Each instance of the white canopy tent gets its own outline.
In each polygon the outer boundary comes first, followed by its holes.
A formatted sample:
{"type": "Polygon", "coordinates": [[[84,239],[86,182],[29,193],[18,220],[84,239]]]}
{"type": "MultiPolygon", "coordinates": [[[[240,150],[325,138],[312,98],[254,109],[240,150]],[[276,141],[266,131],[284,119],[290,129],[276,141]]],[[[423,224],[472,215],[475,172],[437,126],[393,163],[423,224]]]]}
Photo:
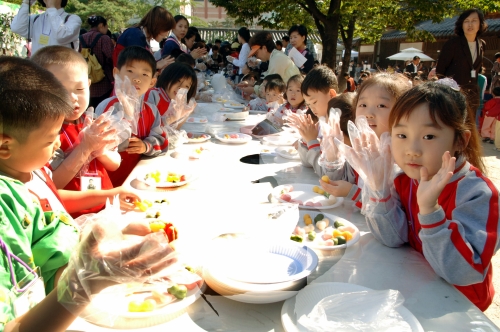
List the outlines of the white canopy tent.
{"type": "Polygon", "coordinates": [[[401,51],[401,52],[388,57],[387,58],[391,60],[401,60],[405,61],[408,60],[412,60],[415,56],[419,56],[421,61],[433,61],[435,60],[423,53],[422,52],[422,51],[415,48],[409,48],[401,51]]]}

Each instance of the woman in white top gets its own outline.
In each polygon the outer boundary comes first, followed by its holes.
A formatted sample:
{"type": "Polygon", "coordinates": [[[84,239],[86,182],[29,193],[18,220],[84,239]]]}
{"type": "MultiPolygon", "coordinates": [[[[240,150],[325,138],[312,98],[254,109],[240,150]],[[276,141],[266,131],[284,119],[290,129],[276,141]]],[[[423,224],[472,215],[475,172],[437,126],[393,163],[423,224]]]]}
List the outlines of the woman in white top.
{"type": "Polygon", "coordinates": [[[238,31],[238,40],[241,45],[242,43],[241,51],[240,51],[238,59],[236,59],[230,56],[227,57],[227,60],[237,67],[239,67],[239,75],[243,75],[242,71],[244,66],[247,62],[247,59],[250,52],[250,48],[248,43],[250,39],[250,33],[249,29],[245,27],[241,27],[238,31]]]}
{"type": "Polygon", "coordinates": [[[69,47],[78,50],[79,46],[79,34],[82,22],[79,16],[66,13],[64,9],[68,1],[66,0],[38,0],[40,5],[47,8],[45,12],[40,14],[29,15],[29,11],[30,5],[33,5],[35,1],[31,0],[24,0],[18,13],[14,18],[11,24],[11,30],[25,38],[30,38],[32,43],[31,50],[31,54],[35,54],[38,49],[51,45],[57,45],[69,47]]]}

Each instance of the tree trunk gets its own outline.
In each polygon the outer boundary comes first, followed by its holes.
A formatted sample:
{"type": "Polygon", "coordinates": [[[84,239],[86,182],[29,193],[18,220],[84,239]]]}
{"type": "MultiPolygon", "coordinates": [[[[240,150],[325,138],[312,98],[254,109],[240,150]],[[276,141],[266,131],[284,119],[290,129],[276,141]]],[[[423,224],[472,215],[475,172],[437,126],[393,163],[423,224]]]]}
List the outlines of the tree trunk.
{"type": "Polygon", "coordinates": [[[349,21],[348,25],[347,30],[341,29],[341,33],[342,39],[344,46],[344,54],[341,71],[339,73],[339,78],[338,76],[339,84],[339,90],[344,91],[347,85],[344,77],[344,73],[349,72],[349,63],[351,60],[351,55],[353,38],[355,26],[356,19],[354,15],[349,21]]]}
{"type": "Polygon", "coordinates": [[[336,22],[329,21],[328,24],[325,24],[325,28],[324,37],[322,41],[323,45],[322,58],[322,63],[326,65],[335,71],[337,63],[336,62],[337,45],[338,39],[338,21],[336,22]]]}

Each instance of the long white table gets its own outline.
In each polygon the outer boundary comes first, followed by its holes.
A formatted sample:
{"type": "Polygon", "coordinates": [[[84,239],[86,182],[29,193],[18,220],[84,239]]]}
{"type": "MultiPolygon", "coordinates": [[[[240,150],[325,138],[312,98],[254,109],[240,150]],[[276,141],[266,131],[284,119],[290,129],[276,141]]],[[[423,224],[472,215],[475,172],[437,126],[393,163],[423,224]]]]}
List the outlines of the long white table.
{"type": "MultiPolygon", "coordinates": [[[[168,218],[178,227],[180,236],[189,239],[190,254],[203,262],[205,249],[213,238],[221,234],[245,232],[252,228],[255,206],[267,203],[272,187],[269,178],[274,184],[297,183],[317,184],[318,178],[311,168],[302,167],[300,162],[287,160],[272,154],[275,148],[264,144],[256,139],[244,145],[232,145],[221,143],[213,138],[210,142],[195,144],[186,144],[176,149],[181,155],[201,146],[210,150],[204,159],[193,161],[172,158],[170,154],[152,159],[143,159],[124,184],[144,198],[158,199],[167,198],[170,202],[168,218]],[[197,180],[176,190],[161,192],[136,189],[138,185],[133,180],[144,170],[179,168],[199,175],[197,180]],[[238,161],[244,156],[262,153],[261,158],[262,164],[245,164],[238,161]]],[[[378,290],[389,289],[398,289],[405,298],[404,306],[412,312],[426,331],[500,331],[486,316],[453,287],[436,275],[424,257],[408,246],[400,248],[389,248],[376,241],[368,230],[364,217],[348,203],[341,207],[324,211],[352,221],[362,232],[360,241],[346,250],[329,257],[321,257],[317,271],[308,279],[308,283],[341,282],[356,284],[378,290]]],[[[218,317],[202,298],[191,305],[183,315],[167,323],[135,331],[284,331],[281,322],[281,310],[284,302],[268,304],[249,304],[237,302],[217,295],[206,295],[207,299],[218,312],[218,317]]],[[[246,121],[209,122],[206,128],[207,132],[239,131],[240,127],[263,120],[264,116],[251,115],[246,121]]],[[[68,331],[114,331],[107,328],[98,327],[78,318],[68,331]]],[[[210,120],[212,114],[220,108],[220,104],[200,104],[194,112],[199,115],[206,115],[210,120]]]]}

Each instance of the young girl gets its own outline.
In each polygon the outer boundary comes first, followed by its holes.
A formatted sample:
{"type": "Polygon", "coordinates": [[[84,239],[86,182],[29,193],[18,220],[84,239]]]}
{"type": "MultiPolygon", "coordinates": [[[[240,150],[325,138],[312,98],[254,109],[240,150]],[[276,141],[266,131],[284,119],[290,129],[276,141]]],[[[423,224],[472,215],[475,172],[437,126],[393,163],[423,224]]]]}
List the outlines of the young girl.
{"type": "MultiPolygon", "coordinates": [[[[188,101],[195,97],[197,85],[197,77],[193,68],[185,64],[179,63],[173,63],[166,68],[161,74],[156,83],[156,87],[147,91],[145,95],[145,99],[147,102],[156,106],[163,120],[165,118],[165,114],[169,108],[171,100],[175,98],[179,89],[184,88],[188,90],[187,99],[188,101]]],[[[161,125],[167,124],[166,122],[161,125]]]]}
{"type": "Polygon", "coordinates": [[[305,101],[302,95],[301,88],[302,83],[303,79],[302,75],[293,75],[287,83],[285,98],[288,101],[280,107],[277,112],[280,114],[284,114],[286,109],[294,113],[297,113],[297,111],[301,111],[301,113],[305,113],[308,109],[305,103],[305,101]]]}
{"type": "Polygon", "coordinates": [[[188,53],[187,46],[182,43],[181,41],[186,35],[189,27],[189,23],[186,17],[182,15],[177,15],[173,17],[177,25],[172,30],[169,36],[166,41],[162,51],[162,57],[165,57],[171,54],[174,49],[181,49],[184,53],[188,53]]]}
{"type": "MultiPolygon", "coordinates": [[[[486,310],[493,300],[493,291],[491,258],[499,248],[498,230],[499,224],[499,194],[497,189],[483,173],[483,165],[480,154],[481,149],[473,114],[468,108],[465,96],[459,91],[438,82],[428,82],[415,87],[403,95],[395,104],[389,117],[392,145],[390,149],[395,162],[402,170],[393,181],[387,175],[391,170],[370,168],[368,163],[374,164],[379,157],[390,161],[390,152],[383,148],[376,151],[366,149],[367,161],[353,167],[366,174],[363,198],[368,225],[373,235],[384,244],[391,247],[398,247],[407,242],[416,250],[423,254],[438,275],[453,285],[481,310],[486,310]],[[386,178],[385,182],[375,180],[386,178]]],[[[354,151],[354,155],[360,156],[359,152],[365,149],[357,147],[354,151]]],[[[376,143],[372,136],[371,143],[376,143]]]]}

